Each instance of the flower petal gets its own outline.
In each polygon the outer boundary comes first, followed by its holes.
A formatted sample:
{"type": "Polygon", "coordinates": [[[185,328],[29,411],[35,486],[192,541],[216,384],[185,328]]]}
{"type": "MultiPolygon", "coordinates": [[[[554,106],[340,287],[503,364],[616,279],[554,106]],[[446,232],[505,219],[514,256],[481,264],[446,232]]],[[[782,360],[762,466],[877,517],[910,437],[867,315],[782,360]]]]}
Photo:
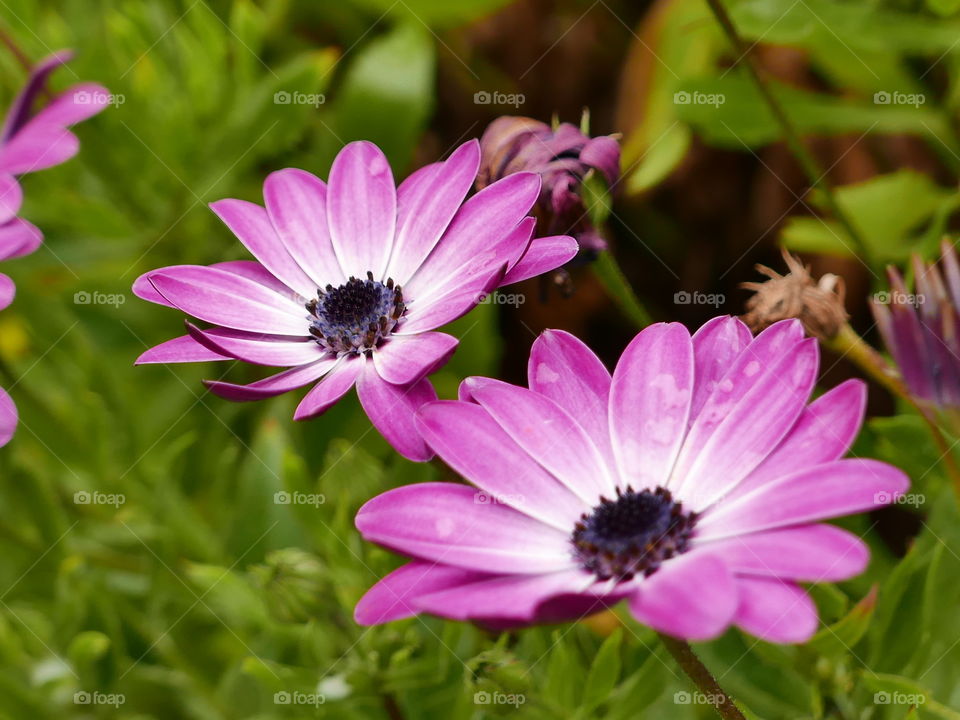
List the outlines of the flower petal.
{"type": "Polygon", "coordinates": [[[861,380],[851,379],[825,393],[807,407],[789,433],[771,454],[734,489],[729,497],[731,499],[801,467],[808,467],[840,459],[851,446],[862,424],[866,405],[866,386],[861,380]]]}
{"type": "Polygon", "coordinates": [[[691,338],[685,327],[678,323],[657,323],[646,328],[638,334],[622,354],[613,375],[610,394],[609,417],[613,450],[617,460],[621,484],[640,489],[664,485],[672,469],[686,432],[693,385],[694,362],[691,338]]]}
{"type": "Polygon", "coordinates": [[[769,642],[780,643],[804,643],[812,637],[819,625],[816,607],[805,591],[793,584],[774,579],[748,578],[738,577],[736,583],[740,601],[734,619],[735,624],[747,632],[769,642]]]}
{"type": "Polygon", "coordinates": [[[433,249],[459,209],[476,176],[480,161],[479,144],[477,140],[471,140],[457,148],[446,162],[437,164],[413,182],[402,184],[398,194],[398,212],[396,238],[386,274],[402,285],[413,275],[433,249]]]}
{"type": "Polygon", "coordinates": [[[701,511],[731,490],[777,446],[802,413],[814,385],[819,364],[819,349],[816,339],[810,337],[796,345],[793,351],[767,366],[749,363],[741,368],[748,381],[727,394],[729,401],[725,406],[722,400],[729,376],[722,381],[708,402],[690,433],[691,442],[685,444],[675,470],[677,484],[671,487],[695,511],[701,511]],[[713,415],[721,415],[723,420],[711,430],[709,439],[694,435],[701,421],[712,425],[713,415]],[[759,379],[755,381],[749,376],[752,371],[759,379]],[[736,389],[745,390],[742,395],[737,395],[736,389]]]}
{"type": "Polygon", "coordinates": [[[359,401],[374,426],[396,451],[410,460],[423,462],[430,459],[433,455],[414,426],[414,414],[423,404],[438,399],[431,382],[426,377],[410,385],[395,385],[381,378],[372,362],[367,361],[357,383],[359,401]]]}
{"type": "Polygon", "coordinates": [[[601,495],[612,495],[615,485],[598,450],[579,424],[564,410],[551,400],[530,390],[494,380],[468,378],[465,382],[470,388],[473,399],[481,404],[506,433],[533,459],[591,507],[598,503],[601,495]]]}
{"type": "Polygon", "coordinates": [[[271,173],[266,179],[263,189],[267,212],[274,227],[288,252],[315,285],[308,297],[313,297],[316,290],[330,284],[337,286],[346,282],[347,276],[340,267],[329,232],[327,212],[327,187],[324,182],[309,172],[294,168],[288,168],[271,173]]]}
{"type": "Polygon", "coordinates": [[[327,373],[336,362],[336,358],[324,358],[310,364],[298,367],[291,368],[282,372],[247,385],[242,385],[220,381],[205,380],[204,384],[212,393],[229,400],[241,402],[258,400],[272,397],[303,386],[317,379],[327,373]]]}
{"type": "Polygon", "coordinates": [[[386,492],[368,501],[358,512],[354,523],[365,539],[414,557],[480,571],[516,574],[548,572],[572,568],[573,562],[568,546],[567,535],[505,505],[479,503],[477,489],[455,484],[430,482],[405,486],[386,492]]]}
{"type": "Polygon", "coordinates": [[[234,199],[225,199],[211,203],[210,207],[249,251],[262,265],[287,286],[304,298],[311,298],[316,294],[317,284],[311,280],[287,250],[271,222],[266,210],[260,206],[246,201],[234,199]]]}
{"type": "Polygon", "coordinates": [[[455,471],[486,492],[477,498],[495,504],[505,504],[565,532],[571,532],[580,515],[591,508],[538,464],[502,429],[486,410],[476,404],[453,401],[440,401],[427,404],[417,413],[416,426],[429,445],[455,471]]]}
{"type": "Polygon", "coordinates": [[[31,127],[43,125],[62,127],[68,127],[94,116],[109,106],[111,95],[107,88],[97,83],[80,83],[70,87],[54,98],[50,104],[38,111],[22,129],[27,132],[31,127]]]}
{"type": "Polygon", "coordinates": [[[721,634],[731,622],[738,607],[737,589],[734,577],[725,564],[716,556],[703,552],[691,551],[664,563],[657,572],[642,581],[629,601],[630,610],[636,619],[659,631],[678,638],[697,641],[709,640],[721,634]]]}
{"type": "Polygon", "coordinates": [[[336,365],[307,393],[299,404],[294,415],[295,420],[304,420],[319,416],[325,412],[343,397],[355,384],[365,362],[360,357],[346,357],[335,361],[336,365]]]}
{"type": "Polygon", "coordinates": [[[4,309],[10,305],[15,297],[16,289],[14,281],[7,275],[0,273],[0,310],[4,309]]]}
{"type": "Polygon", "coordinates": [[[727,316],[719,316],[702,325],[692,337],[695,361],[695,376],[690,418],[691,424],[699,414],[705,403],[740,354],[751,342],[753,337],[748,327],[738,318],[727,316]]]}
{"type": "Polygon", "coordinates": [[[0,223],[5,223],[14,218],[21,206],[23,197],[22,193],[22,189],[17,179],[12,174],[2,173],[0,176],[0,223]]]}
{"type": "Polygon", "coordinates": [[[455,350],[459,342],[455,337],[439,332],[428,332],[407,336],[393,336],[373,352],[373,360],[377,371],[382,378],[388,382],[399,385],[412,383],[433,372],[447,362],[455,350]]]}
{"type": "Polygon", "coordinates": [[[696,537],[695,546],[708,548],[724,558],[725,563],[737,574],[772,576],[790,580],[809,582],[834,582],[848,579],[863,572],[869,560],[869,550],[864,542],[855,535],[835,526],[824,524],[813,524],[735,536],[702,545],[696,537]]]}
{"type": "Polygon", "coordinates": [[[0,447],[4,446],[9,443],[15,432],[18,422],[18,412],[15,404],[9,394],[2,388],[0,388],[0,447]]]}
{"type": "Polygon", "coordinates": [[[27,221],[20,218],[14,218],[0,225],[0,260],[11,259],[31,254],[38,249],[43,240],[43,236],[39,229],[27,221]]]}
{"type": "Polygon", "coordinates": [[[569,413],[584,429],[607,460],[609,469],[615,469],[610,438],[608,415],[608,402],[611,379],[610,374],[596,355],[578,338],[561,330],[545,330],[533,343],[528,364],[528,382],[530,389],[549,398],[569,413]]]}
{"type": "Polygon", "coordinates": [[[31,126],[23,128],[6,143],[0,147],[0,173],[8,173],[18,175],[39,171],[62,163],[74,156],[79,151],[79,140],[71,131],[55,126],[45,125],[31,126]]]}
{"type": "Polygon", "coordinates": [[[520,260],[512,266],[502,281],[502,285],[509,285],[527,279],[538,276],[561,266],[575,257],[579,251],[579,245],[574,238],[566,236],[549,236],[551,237],[533,238],[520,260]]]}
{"type": "Polygon", "coordinates": [[[308,364],[323,357],[326,354],[313,339],[285,339],[272,335],[261,335],[223,328],[201,329],[188,322],[186,324],[189,334],[199,343],[215,353],[258,365],[291,367],[308,364]]]}
{"type": "Polygon", "coordinates": [[[521,172],[511,175],[483,189],[465,202],[436,246],[414,275],[403,287],[413,301],[448,293],[451,285],[459,281],[458,275],[475,263],[478,256],[495,247],[498,262],[512,266],[522,254],[528,239],[519,234],[511,235],[527,214],[536,200],[540,190],[540,178],[537,174],[521,172]],[[512,242],[504,244],[508,236],[513,238],[512,242]]]}
{"type": "Polygon", "coordinates": [[[400,567],[383,578],[367,591],[358,603],[354,611],[354,619],[359,625],[366,626],[376,625],[407,618],[420,613],[415,601],[417,597],[492,577],[490,575],[460,568],[414,560],[400,567]]]}
{"type": "Polygon", "coordinates": [[[229,356],[218,353],[199,343],[189,335],[183,335],[164,342],[149,349],[140,355],[135,362],[136,365],[163,363],[199,362],[226,360],[233,359],[229,356]]]}
{"type": "Polygon", "coordinates": [[[424,612],[456,620],[506,620],[523,623],[534,619],[539,606],[556,596],[579,592],[593,582],[593,577],[579,570],[569,570],[525,575],[510,575],[481,580],[418,596],[414,602],[424,612]]]}
{"type": "Polygon", "coordinates": [[[901,470],[882,462],[866,459],[844,459],[805,469],[775,480],[729,502],[722,502],[707,512],[698,523],[697,536],[703,540],[723,538],[757,531],[812,522],[874,509],[891,503],[909,487],[909,480],[901,470]]]}
{"type": "Polygon", "coordinates": [[[348,276],[363,277],[369,270],[378,280],[383,278],[394,240],[397,213],[396,192],[392,172],[386,157],[378,147],[368,142],[360,141],[347,144],[334,160],[330,173],[327,203],[328,224],[333,246],[344,273],[348,276]]]}
{"type": "Polygon", "coordinates": [[[172,267],[150,273],[148,279],[160,294],[179,309],[204,321],[236,329],[277,335],[306,336],[307,323],[305,310],[292,299],[284,297],[255,282],[229,272],[208,267],[196,266],[190,270],[172,267]]]}

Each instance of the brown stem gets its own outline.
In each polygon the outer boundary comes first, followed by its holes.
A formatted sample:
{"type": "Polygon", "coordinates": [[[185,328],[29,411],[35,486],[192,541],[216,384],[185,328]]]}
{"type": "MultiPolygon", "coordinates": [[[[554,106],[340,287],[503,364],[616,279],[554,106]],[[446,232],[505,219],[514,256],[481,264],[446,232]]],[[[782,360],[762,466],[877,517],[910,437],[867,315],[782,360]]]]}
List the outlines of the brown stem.
{"type": "Polygon", "coordinates": [[[726,720],[747,720],[728,694],[724,692],[714,677],[686,642],[658,632],[661,641],[686,674],[703,694],[709,698],[720,717],[726,720]]]}

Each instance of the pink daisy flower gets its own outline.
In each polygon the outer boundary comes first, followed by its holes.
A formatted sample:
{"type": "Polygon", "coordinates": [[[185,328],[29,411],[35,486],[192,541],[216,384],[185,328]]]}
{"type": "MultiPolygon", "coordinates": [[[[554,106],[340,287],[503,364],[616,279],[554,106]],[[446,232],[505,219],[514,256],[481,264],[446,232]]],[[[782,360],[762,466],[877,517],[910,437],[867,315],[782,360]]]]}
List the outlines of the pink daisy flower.
{"type": "Polygon", "coordinates": [[[817,628],[816,607],[798,582],[838,581],[861,573],[869,559],[866,545],[851,533],[820,521],[885,505],[908,487],[906,475],[890,465],[868,459],[842,459],[862,425],[866,386],[849,380],[808,404],[818,369],[818,347],[795,319],[778,323],[754,338],[740,320],[718,316],[692,336],[681,324],[656,324],[645,329],[626,348],[612,376],[581,341],[562,331],[547,331],[534,343],[529,364],[529,389],[479,377],[464,380],[460,401],[432,402],[418,412],[417,426],[440,457],[477,488],[451,483],[426,483],[397,488],[368,501],[359,511],[355,523],[365,538],[414,558],[372,587],[356,606],[356,621],[367,626],[423,613],[503,627],[575,619],[626,599],[635,619],[674,637],[705,641],[732,625],[773,642],[805,642],[817,628]]]}
{"type": "Polygon", "coordinates": [[[205,383],[214,393],[232,400],[245,401],[270,397],[316,382],[297,407],[295,420],[321,415],[355,385],[362,405],[374,425],[400,454],[419,461],[432,455],[413,425],[414,410],[437,397],[427,376],[447,361],[459,341],[436,329],[465,314],[493,290],[558,267],[577,254],[576,241],[566,236],[532,238],[535,220],[527,215],[539,195],[540,179],[533,173],[516,173],[464,200],[476,177],[480,160],[479,144],[473,140],[459,147],[448,160],[419,169],[396,188],[386,156],[370,142],[348,144],[334,160],[328,184],[302,169],[284,169],[269,175],[264,184],[265,207],[233,198],[216,202],[211,207],[258,261],[227,262],[211,266],[173,266],[146,273],[134,283],[134,292],[143,299],[177,308],[216,327],[201,329],[188,324],[188,334],[152,348],[138,359],[139,363],[233,359],[290,369],[245,386],[213,380],[205,383]]]}

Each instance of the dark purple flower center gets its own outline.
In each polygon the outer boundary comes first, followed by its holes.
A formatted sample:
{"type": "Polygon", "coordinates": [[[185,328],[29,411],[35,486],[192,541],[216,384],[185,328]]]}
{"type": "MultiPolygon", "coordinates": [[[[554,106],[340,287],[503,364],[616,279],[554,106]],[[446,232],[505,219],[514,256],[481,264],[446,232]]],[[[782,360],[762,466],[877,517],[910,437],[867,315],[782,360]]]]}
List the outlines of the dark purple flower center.
{"type": "Polygon", "coordinates": [[[625,490],[617,489],[617,497],[613,501],[601,496],[600,503],[589,513],[584,513],[576,526],[571,538],[575,556],[583,568],[597,575],[600,580],[629,580],[639,573],[648,576],[654,573],[664,561],[687,551],[697,518],[697,513],[684,512],[681,503],[674,501],[670,492],[662,487],[637,492],[628,486],[625,490]]]}
{"type": "Polygon", "coordinates": [[[401,289],[391,278],[384,283],[374,280],[372,272],[368,271],[365,281],[351,276],[347,282],[336,288],[328,284],[325,289],[318,289],[318,297],[306,304],[310,322],[309,332],[323,349],[339,354],[351,352],[358,354],[371,350],[391,334],[406,310],[401,289]]]}

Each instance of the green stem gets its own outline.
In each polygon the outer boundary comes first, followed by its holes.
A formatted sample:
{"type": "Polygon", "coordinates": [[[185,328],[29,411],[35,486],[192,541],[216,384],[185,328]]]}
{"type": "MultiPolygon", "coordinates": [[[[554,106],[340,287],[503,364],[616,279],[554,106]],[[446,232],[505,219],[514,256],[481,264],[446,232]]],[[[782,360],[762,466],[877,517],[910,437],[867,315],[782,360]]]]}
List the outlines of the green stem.
{"type": "Polygon", "coordinates": [[[612,253],[608,250],[601,253],[591,265],[594,272],[605,288],[608,294],[618,305],[623,312],[641,329],[653,323],[652,318],[633,290],[612,253]]]}
{"type": "Polygon", "coordinates": [[[681,668],[694,683],[700,692],[710,700],[720,717],[726,720],[747,720],[728,694],[722,690],[718,682],[686,642],[658,632],[660,640],[677,662],[681,668]]]}
{"type": "Polygon", "coordinates": [[[738,57],[743,60],[750,76],[780,127],[788,146],[794,155],[812,185],[821,191],[831,213],[843,227],[844,231],[848,234],[857,254],[870,264],[870,251],[860,234],[837,201],[835,193],[822,168],[805,146],[779,100],[770,87],[753,58],[749,47],[740,36],[729,15],[720,0],[705,0],[719,23],[738,57]]]}

